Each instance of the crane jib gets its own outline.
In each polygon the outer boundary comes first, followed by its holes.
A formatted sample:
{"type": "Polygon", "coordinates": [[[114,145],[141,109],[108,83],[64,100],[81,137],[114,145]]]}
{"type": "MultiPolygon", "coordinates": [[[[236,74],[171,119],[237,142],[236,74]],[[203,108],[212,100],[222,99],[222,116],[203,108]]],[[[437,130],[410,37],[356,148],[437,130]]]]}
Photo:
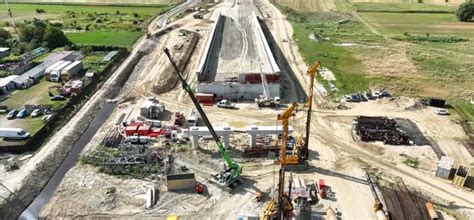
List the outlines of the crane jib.
{"type": "MultiPolygon", "coordinates": [[[[182,84],[184,89],[188,94],[200,115],[202,119],[212,136],[218,147],[219,152],[226,162],[230,169],[236,169],[238,173],[242,170],[241,166],[233,161],[228,154],[223,145],[219,137],[215,131],[207,116],[200,105],[191,88],[184,78],[181,72],[176,64],[172,59],[167,47],[163,50],[168,57],[172,65],[176,71],[179,78],[182,84]]],[[[237,174],[237,176],[241,173],[237,174]]]]}

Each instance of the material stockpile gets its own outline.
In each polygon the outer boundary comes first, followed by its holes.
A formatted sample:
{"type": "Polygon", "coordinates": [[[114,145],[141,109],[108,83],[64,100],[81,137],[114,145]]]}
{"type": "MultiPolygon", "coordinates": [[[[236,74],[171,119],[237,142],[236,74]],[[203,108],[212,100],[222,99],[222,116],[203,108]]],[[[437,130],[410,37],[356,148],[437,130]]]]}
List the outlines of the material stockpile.
{"type": "Polygon", "coordinates": [[[168,174],[173,161],[172,155],[166,149],[150,149],[143,145],[121,144],[117,148],[99,147],[82,157],[81,160],[85,163],[100,167],[100,171],[112,175],[126,175],[138,178],[144,178],[153,175],[159,174],[164,175],[168,174]]]}
{"type": "Polygon", "coordinates": [[[371,117],[361,116],[354,120],[353,124],[353,128],[362,141],[366,142],[377,141],[381,141],[385,144],[396,145],[410,145],[411,143],[409,136],[399,129],[397,124],[395,120],[385,117],[371,117]]]}
{"type": "Polygon", "coordinates": [[[125,135],[122,130],[121,126],[117,125],[110,130],[102,141],[102,145],[106,146],[107,147],[118,147],[121,142],[122,144],[122,142],[125,137],[125,135]]]}

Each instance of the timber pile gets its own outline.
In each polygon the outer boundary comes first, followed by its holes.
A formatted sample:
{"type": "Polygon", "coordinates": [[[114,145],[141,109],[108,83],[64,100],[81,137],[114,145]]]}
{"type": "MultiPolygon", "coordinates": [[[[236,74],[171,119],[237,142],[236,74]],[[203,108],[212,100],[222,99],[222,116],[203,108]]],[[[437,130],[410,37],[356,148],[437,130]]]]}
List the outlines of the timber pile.
{"type": "Polygon", "coordinates": [[[122,141],[124,138],[125,140],[125,135],[121,126],[119,125],[117,125],[113,127],[109,131],[105,137],[102,141],[102,145],[106,146],[107,147],[118,147],[122,141]]]}
{"type": "Polygon", "coordinates": [[[396,145],[410,145],[411,140],[410,140],[409,136],[399,129],[397,124],[395,120],[385,117],[373,117],[359,116],[355,121],[353,127],[356,133],[360,138],[363,142],[377,141],[381,141],[385,144],[396,145]]]}

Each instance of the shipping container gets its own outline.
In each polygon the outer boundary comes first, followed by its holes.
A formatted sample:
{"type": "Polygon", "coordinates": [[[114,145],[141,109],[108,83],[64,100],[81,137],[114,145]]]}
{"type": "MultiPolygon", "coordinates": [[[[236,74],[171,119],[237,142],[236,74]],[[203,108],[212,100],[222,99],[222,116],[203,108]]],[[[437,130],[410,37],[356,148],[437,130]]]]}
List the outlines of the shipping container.
{"type": "Polygon", "coordinates": [[[437,220],[439,218],[435,209],[434,208],[432,203],[430,202],[426,202],[428,203],[425,203],[426,208],[428,212],[429,216],[431,220],[437,220]]]}
{"type": "Polygon", "coordinates": [[[138,129],[138,126],[134,125],[129,125],[131,126],[127,126],[125,129],[125,132],[127,136],[130,136],[136,134],[138,129]]]}
{"type": "Polygon", "coordinates": [[[49,75],[52,71],[54,69],[66,61],[61,60],[59,61],[58,61],[50,66],[46,68],[45,72],[45,76],[48,76],[49,78],[49,75]]]}
{"type": "Polygon", "coordinates": [[[463,187],[465,184],[466,180],[470,173],[470,169],[463,166],[459,166],[454,176],[453,181],[454,184],[463,187]]]}
{"type": "Polygon", "coordinates": [[[83,63],[80,61],[76,61],[65,67],[61,72],[61,78],[63,81],[67,81],[78,74],[83,68],[83,63]]]}
{"type": "MultiPolygon", "coordinates": [[[[244,80],[245,78],[245,83],[256,84],[260,83],[262,82],[261,75],[262,74],[245,74],[244,80]]],[[[272,83],[281,81],[280,80],[280,76],[277,74],[265,74],[267,83],[272,83]]]]}
{"type": "Polygon", "coordinates": [[[447,179],[450,177],[453,164],[454,164],[454,159],[451,158],[446,156],[442,156],[439,162],[438,161],[438,165],[435,176],[438,177],[445,179],[447,179]]]}
{"type": "Polygon", "coordinates": [[[196,93],[196,97],[199,103],[207,104],[211,104],[214,103],[214,94],[198,93],[196,93]]]}
{"type": "Polygon", "coordinates": [[[147,136],[149,135],[151,131],[151,127],[146,125],[142,125],[144,126],[140,126],[138,129],[138,134],[141,136],[147,136]]]}
{"type": "Polygon", "coordinates": [[[54,82],[58,82],[60,78],[61,74],[61,71],[72,63],[71,61],[65,61],[53,69],[52,70],[49,76],[49,80],[54,82]]]}

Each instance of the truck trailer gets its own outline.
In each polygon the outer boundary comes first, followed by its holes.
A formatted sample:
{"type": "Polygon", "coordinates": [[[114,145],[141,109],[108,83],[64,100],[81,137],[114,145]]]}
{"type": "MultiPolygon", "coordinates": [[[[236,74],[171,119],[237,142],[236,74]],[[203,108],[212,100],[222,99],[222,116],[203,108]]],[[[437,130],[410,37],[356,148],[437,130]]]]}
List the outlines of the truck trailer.
{"type": "Polygon", "coordinates": [[[47,80],[51,80],[49,78],[52,71],[57,67],[63,63],[65,62],[62,60],[56,62],[50,66],[46,68],[45,73],[45,77],[47,80]]]}
{"type": "Polygon", "coordinates": [[[79,71],[83,69],[83,63],[80,61],[75,61],[73,62],[62,70],[61,73],[61,80],[66,81],[70,80],[73,77],[77,75],[79,71]]]}
{"type": "Polygon", "coordinates": [[[54,82],[58,82],[60,80],[61,72],[64,69],[69,65],[71,64],[71,61],[64,61],[64,62],[52,70],[49,77],[50,81],[54,82]]]}
{"type": "Polygon", "coordinates": [[[0,138],[11,139],[25,139],[29,138],[30,134],[22,129],[20,128],[0,128],[0,138]]]}

